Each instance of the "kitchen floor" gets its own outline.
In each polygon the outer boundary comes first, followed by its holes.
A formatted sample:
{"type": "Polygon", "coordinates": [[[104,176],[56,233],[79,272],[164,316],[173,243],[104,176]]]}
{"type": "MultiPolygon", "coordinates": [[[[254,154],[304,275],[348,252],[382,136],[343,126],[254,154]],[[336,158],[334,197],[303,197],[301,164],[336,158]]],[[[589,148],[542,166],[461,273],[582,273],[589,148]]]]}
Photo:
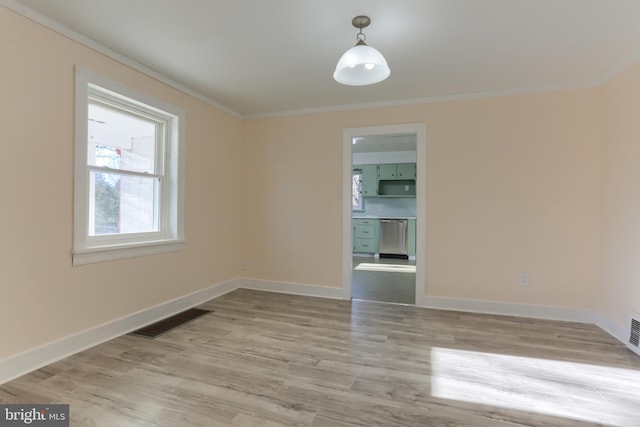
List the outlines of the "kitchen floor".
{"type": "Polygon", "coordinates": [[[415,283],[416,279],[415,268],[415,261],[398,259],[363,257],[353,256],[352,298],[364,300],[408,304],[415,304],[415,283]]]}

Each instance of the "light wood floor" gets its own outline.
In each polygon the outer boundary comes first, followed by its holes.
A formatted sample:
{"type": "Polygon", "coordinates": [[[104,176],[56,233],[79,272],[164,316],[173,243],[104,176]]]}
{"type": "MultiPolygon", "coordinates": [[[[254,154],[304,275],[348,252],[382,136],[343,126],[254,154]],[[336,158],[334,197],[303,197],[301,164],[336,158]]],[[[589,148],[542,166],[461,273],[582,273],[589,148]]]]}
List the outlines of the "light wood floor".
{"type": "Polygon", "coordinates": [[[407,304],[415,304],[415,286],[416,280],[415,261],[399,259],[364,257],[353,256],[352,285],[352,298],[373,301],[407,304]]]}
{"type": "Polygon", "coordinates": [[[216,311],[154,340],[129,336],[121,337],[53,364],[0,387],[0,403],[70,403],[71,425],[120,427],[137,426],[474,426],[640,426],[640,358],[594,325],[429,310],[412,307],[359,301],[352,302],[243,290],[238,290],[202,305],[216,311]]]}

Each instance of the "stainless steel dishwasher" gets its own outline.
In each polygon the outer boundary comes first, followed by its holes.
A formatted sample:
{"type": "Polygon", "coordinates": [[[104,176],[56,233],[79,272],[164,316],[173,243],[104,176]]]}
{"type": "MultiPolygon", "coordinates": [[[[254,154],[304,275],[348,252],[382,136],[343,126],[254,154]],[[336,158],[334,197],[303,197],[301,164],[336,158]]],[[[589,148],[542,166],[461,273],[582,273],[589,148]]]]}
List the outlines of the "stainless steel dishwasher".
{"type": "Polygon", "coordinates": [[[380,219],[380,226],[379,252],[381,256],[385,255],[400,256],[407,256],[407,233],[408,219],[380,219]]]}

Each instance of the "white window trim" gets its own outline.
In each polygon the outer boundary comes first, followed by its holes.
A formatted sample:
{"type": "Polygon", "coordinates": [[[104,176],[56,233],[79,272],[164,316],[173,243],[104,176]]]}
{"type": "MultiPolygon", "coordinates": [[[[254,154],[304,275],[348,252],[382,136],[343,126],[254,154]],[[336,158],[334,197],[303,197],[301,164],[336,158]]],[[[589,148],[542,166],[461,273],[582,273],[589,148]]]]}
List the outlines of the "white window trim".
{"type": "Polygon", "coordinates": [[[74,266],[147,255],[177,251],[182,250],[185,244],[184,219],[185,129],[186,127],[185,112],[181,109],[82,68],[75,66],[75,148],[74,181],[74,245],[72,256],[74,266]],[[99,88],[102,96],[136,102],[144,106],[170,115],[172,120],[178,120],[178,126],[170,126],[174,132],[166,143],[167,152],[165,182],[167,189],[165,196],[167,202],[162,213],[161,230],[156,233],[141,233],[113,236],[88,236],[89,170],[87,163],[88,107],[88,96],[95,86],[99,88]]]}

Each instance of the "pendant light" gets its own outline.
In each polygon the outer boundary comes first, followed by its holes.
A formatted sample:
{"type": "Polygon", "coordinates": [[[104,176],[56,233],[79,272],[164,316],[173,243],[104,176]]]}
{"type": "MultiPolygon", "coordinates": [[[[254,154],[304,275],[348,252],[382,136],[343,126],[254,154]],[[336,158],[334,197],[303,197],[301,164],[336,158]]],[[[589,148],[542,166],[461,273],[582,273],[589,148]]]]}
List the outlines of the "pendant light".
{"type": "Polygon", "coordinates": [[[365,43],[366,37],[362,30],[368,26],[371,21],[369,17],[365,16],[356,16],[352,21],[352,25],[360,30],[356,36],[357,44],[342,55],[336,66],[333,76],[336,81],[344,85],[359,86],[374,84],[385,80],[390,74],[390,70],[384,57],[379,51],[369,46],[365,43]]]}

